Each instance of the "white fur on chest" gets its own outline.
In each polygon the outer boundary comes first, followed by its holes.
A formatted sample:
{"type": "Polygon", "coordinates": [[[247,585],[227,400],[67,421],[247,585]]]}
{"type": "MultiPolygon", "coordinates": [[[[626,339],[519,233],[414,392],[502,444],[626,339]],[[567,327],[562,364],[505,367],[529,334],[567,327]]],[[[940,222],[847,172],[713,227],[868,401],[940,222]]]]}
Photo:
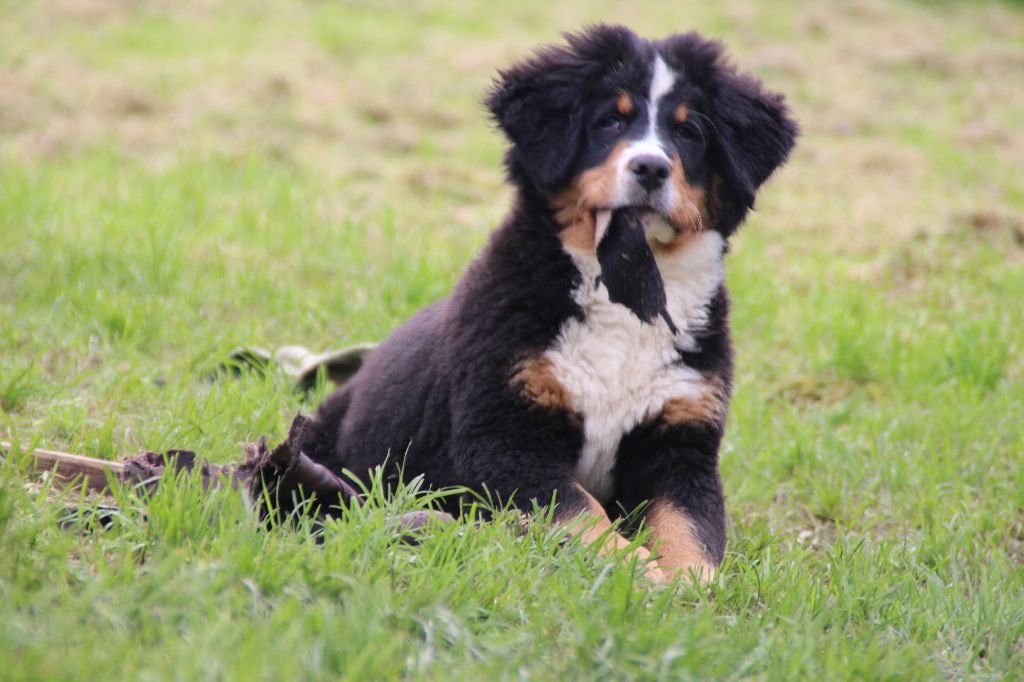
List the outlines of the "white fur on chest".
{"type": "Polygon", "coordinates": [[[555,345],[545,353],[558,380],[571,395],[574,408],[583,417],[584,441],[576,469],[577,481],[599,500],[607,501],[613,490],[612,471],[621,438],[650,414],[657,414],[668,400],[675,398],[699,399],[706,389],[702,375],[678,362],[678,349],[697,350],[693,334],[706,323],[707,306],[723,280],[723,240],[717,232],[704,232],[694,238],[682,250],[657,263],[665,284],[669,314],[679,331],[675,338],[665,321],[659,317],[652,323],[644,323],[625,306],[610,301],[606,287],[594,285],[600,269],[594,253],[567,249],[581,273],[582,282],[573,296],[586,315],[583,320],[571,319],[564,324],[555,345]]]}

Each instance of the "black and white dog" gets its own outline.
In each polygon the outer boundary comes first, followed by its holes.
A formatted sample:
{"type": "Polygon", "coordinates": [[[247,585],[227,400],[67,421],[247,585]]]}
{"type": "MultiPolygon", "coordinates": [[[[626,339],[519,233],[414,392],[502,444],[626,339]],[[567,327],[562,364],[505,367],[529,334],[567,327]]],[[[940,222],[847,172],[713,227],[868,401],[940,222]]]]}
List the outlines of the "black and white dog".
{"type": "Polygon", "coordinates": [[[657,561],[647,563],[648,574],[659,579],[686,570],[707,579],[721,560],[726,542],[725,509],[717,458],[731,392],[732,361],[723,267],[727,241],[754,203],[755,191],[786,158],[798,131],[781,96],[765,90],[758,80],[738,73],[724,58],[722,45],[691,33],[648,42],[625,28],[601,25],[567,37],[567,45],[548,47],[501,74],[485,102],[511,143],[505,165],[517,195],[506,219],[448,297],[420,311],[371,354],[358,374],[321,405],[302,444],[305,453],[335,471],[347,469],[361,477],[382,464],[391,480],[422,475],[430,486],[468,486],[526,509],[555,500],[555,518],[562,523],[589,514],[598,520],[578,525],[584,539],[622,548],[628,541],[609,529],[611,520],[640,508],[657,561]]]}

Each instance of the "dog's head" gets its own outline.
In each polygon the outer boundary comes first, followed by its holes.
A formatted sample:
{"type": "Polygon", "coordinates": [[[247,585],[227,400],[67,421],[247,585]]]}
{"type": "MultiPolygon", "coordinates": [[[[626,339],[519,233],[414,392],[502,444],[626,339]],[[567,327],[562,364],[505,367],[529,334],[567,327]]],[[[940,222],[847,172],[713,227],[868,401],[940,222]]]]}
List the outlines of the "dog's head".
{"type": "Polygon", "coordinates": [[[567,45],[542,48],[531,58],[503,72],[484,101],[512,144],[505,159],[511,179],[547,199],[566,240],[577,246],[593,248],[599,241],[610,210],[625,207],[640,208],[650,231],[664,247],[677,243],[694,232],[712,228],[727,236],[733,232],[753,205],[756,189],[785,161],[799,131],[780,95],[766,91],[758,80],[738,73],[724,58],[722,45],[690,33],[647,42],[625,28],[601,25],[567,36],[567,45]]]}

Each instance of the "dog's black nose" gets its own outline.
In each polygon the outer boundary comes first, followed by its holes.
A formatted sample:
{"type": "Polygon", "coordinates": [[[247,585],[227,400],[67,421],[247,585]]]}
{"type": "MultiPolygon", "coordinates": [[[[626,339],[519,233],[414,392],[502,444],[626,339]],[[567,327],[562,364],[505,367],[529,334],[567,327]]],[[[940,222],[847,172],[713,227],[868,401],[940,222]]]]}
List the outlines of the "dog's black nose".
{"type": "Polygon", "coordinates": [[[628,165],[629,169],[634,175],[638,183],[648,191],[653,191],[659,188],[670,175],[670,166],[667,160],[657,155],[646,154],[638,156],[630,161],[628,165]]]}

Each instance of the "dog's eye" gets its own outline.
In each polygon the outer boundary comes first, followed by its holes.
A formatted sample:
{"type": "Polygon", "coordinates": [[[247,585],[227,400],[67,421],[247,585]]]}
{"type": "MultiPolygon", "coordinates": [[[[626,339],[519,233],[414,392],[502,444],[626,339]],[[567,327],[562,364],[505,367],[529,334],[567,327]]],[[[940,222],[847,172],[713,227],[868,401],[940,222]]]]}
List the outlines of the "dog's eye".
{"type": "Polygon", "coordinates": [[[683,141],[698,141],[703,140],[703,133],[694,124],[687,122],[675,126],[674,133],[677,138],[683,141]]]}
{"type": "Polygon", "coordinates": [[[604,131],[621,131],[625,126],[625,120],[620,114],[614,113],[605,116],[598,120],[597,125],[598,128],[604,131]]]}

